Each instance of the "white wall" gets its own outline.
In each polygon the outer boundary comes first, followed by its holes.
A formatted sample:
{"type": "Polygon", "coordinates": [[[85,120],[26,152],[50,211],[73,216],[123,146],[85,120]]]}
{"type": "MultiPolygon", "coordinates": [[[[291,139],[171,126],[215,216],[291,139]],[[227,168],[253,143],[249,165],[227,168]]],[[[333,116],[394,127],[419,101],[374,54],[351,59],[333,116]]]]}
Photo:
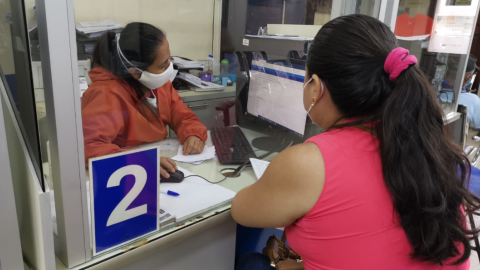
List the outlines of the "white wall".
{"type": "Polygon", "coordinates": [[[314,21],[314,25],[323,25],[330,21],[331,17],[331,14],[322,13],[318,12],[315,13],[314,21]]]}
{"type": "MultiPolygon", "coordinates": [[[[221,0],[74,0],[76,21],[86,21],[110,19],[122,24],[138,21],[153,24],[166,32],[170,45],[172,55],[182,56],[196,60],[207,58],[209,54],[219,55],[219,49],[221,14],[221,0]],[[216,28],[214,33],[214,23],[216,28]]],[[[15,73],[14,66],[12,44],[10,29],[10,25],[4,22],[5,14],[10,12],[10,0],[0,0],[0,64],[5,74],[11,74],[15,73]]],[[[27,25],[29,29],[38,25],[34,9],[36,0],[24,0],[27,25]]]]}
{"type": "MultiPolygon", "coordinates": [[[[75,6],[75,19],[77,22],[110,19],[121,24],[125,24],[136,21],[149,23],[158,27],[166,32],[170,45],[172,55],[183,56],[195,60],[207,58],[212,51],[214,12],[214,3],[220,1],[210,0],[74,0],[75,6]]],[[[216,23],[220,24],[220,20],[216,23]]]]}
{"type": "Polygon", "coordinates": [[[37,21],[34,6],[35,8],[35,0],[22,0],[24,1],[25,9],[25,15],[28,29],[37,26],[37,21]]]}

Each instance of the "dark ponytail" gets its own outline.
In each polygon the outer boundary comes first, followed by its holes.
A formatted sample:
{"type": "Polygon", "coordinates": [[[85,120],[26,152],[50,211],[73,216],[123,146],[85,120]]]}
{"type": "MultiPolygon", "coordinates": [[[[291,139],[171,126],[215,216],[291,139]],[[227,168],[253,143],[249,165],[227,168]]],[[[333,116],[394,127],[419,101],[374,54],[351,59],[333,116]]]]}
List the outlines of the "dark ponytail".
{"type": "MultiPolygon", "coordinates": [[[[123,54],[131,64],[140,69],[145,70],[154,63],[157,56],[158,47],[165,41],[165,34],[159,29],[149,24],[135,22],[127,25],[121,32],[120,44],[120,48],[123,54]]],[[[108,32],[101,37],[97,42],[93,55],[92,67],[101,66],[112,73],[119,78],[127,82],[135,91],[139,100],[143,98],[144,94],[140,82],[131,76],[129,71],[125,67],[129,68],[132,66],[126,61],[121,59],[117,51],[117,47],[116,34],[112,32],[108,32]]]]}
{"type": "Polygon", "coordinates": [[[461,255],[456,264],[460,264],[468,259],[471,251],[468,236],[479,231],[475,228],[468,230],[462,207],[469,213],[480,208],[480,201],[467,190],[470,174],[470,163],[462,150],[452,142],[443,122],[443,112],[431,87],[417,66],[412,66],[403,72],[395,82],[391,82],[388,75],[384,70],[384,63],[389,53],[398,46],[396,37],[387,26],[376,19],[362,15],[350,15],[335,19],[324,25],[317,35],[309,51],[307,64],[309,75],[317,74],[325,83],[331,95],[333,101],[345,118],[351,118],[355,121],[333,127],[338,128],[363,124],[372,124],[380,143],[380,152],[385,182],[392,195],[395,209],[413,249],[412,258],[442,264],[448,259],[461,255]]]}

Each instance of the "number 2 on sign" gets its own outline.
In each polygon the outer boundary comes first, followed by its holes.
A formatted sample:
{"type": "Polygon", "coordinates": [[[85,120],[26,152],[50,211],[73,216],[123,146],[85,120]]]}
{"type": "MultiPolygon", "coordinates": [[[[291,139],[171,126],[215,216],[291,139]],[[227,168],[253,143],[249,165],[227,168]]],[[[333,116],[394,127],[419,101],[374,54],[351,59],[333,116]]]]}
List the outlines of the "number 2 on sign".
{"type": "Polygon", "coordinates": [[[125,176],[129,175],[133,175],[135,178],[135,182],[133,187],[128,193],[120,202],[115,208],[109,217],[107,223],[107,227],[136,217],[147,213],[147,204],[142,205],[128,210],[127,209],[130,205],[137,197],[141,192],[145,186],[147,179],[147,174],[146,170],[142,167],[138,165],[130,165],[121,168],[114,172],[110,177],[107,183],[107,188],[115,187],[119,186],[121,181],[125,176]]]}

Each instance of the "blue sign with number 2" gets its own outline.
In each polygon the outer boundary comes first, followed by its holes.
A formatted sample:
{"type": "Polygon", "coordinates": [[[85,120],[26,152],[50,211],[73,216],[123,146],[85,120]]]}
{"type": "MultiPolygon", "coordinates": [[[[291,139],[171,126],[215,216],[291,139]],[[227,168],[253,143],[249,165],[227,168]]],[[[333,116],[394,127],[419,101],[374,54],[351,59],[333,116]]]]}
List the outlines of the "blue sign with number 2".
{"type": "Polygon", "coordinates": [[[90,171],[91,187],[94,242],[94,254],[101,253],[158,229],[158,201],[159,167],[158,149],[151,149],[94,159],[90,161],[90,171]]]}

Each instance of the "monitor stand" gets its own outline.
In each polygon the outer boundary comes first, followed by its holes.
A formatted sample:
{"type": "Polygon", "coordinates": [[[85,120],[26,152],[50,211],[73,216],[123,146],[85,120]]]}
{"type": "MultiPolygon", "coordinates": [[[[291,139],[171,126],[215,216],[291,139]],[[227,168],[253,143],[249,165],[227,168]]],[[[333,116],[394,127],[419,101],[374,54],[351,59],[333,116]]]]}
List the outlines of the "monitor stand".
{"type": "Polygon", "coordinates": [[[269,152],[273,151],[280,152],[284,150],[289,146],[290,142],[297,143],[301,142],[301,138],[288,132],[276,130],[272,132],[271,136],[259,137],[252,140],[252,146],[260,150],[269,152]]]}
{"type": "Polygon", "coordinates": [[[259,137],[252,140],[252,146],[260,150],[266,151],[268,152],[273,151],[277,148],[278,148],[282,141],[280,138],[274,137],[259,137]]]}

